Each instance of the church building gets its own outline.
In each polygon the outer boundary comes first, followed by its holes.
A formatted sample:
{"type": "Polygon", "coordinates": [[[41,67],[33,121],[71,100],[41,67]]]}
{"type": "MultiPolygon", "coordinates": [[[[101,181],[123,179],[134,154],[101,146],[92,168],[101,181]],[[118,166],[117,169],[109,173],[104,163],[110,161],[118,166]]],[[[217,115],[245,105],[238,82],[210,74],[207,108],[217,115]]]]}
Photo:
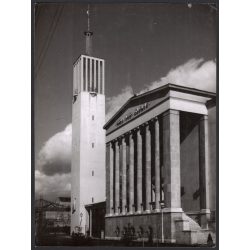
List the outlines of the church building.
{"type": "Polygon", "coordinates": [[[207,243],[208,235],[214,236],[215,214],[216,174],[216,110],[215,93],[200,90],[171,84],[167,84],[156,89],[131,97],[105,125],[106,133],[106,199],[105,238],[110,239],[120,239],[129,228],[134,235],[141,235],[141,238],[151,238],[162,242],[192,244],[207,243]]]}
{"type": "Polygon", "coordinates": [[[216,94],[214,93],[173,84],[168,84],[132,97],[105,123],[105,60],[92,56],[91,47],[91,39],[93,34],[89,28],[89,9],[88,12],[88,29],[85,33],[86,43],[86,53],[78,58],[73,66],[72,134],[71,194],[71,234],[77,234],[94,237],[116,240],[123,239],[128,231],[134,239],[143,241],[147,239],[164,243],[191,244],[205,244],[210,236],[215,243],[216,193],[216,94]]]}

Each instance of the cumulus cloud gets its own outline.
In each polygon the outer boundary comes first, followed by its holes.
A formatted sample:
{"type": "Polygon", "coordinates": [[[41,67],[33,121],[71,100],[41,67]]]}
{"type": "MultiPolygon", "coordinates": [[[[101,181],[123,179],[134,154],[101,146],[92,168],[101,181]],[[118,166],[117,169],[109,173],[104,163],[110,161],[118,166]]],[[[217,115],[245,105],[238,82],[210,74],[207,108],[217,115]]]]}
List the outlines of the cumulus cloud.
{"type": "Polygon", "coordinates": [[[71,169],[71,151],[72,129],[72,124],[68,124],[64,130],[56,134],[49,139],[44,145],[40,151],[38,157],[37,165],[39,170],[46,175],[53,176],[51,175],[58,174],[62,174],[69,173],[71,169]]]}
{"type": "Polygon", "coordinates": [[[35,170],[35,192],[37,199],[41,195],[45,197],[46,199],[53,200],[57,197],[60,196],[70,196],[71,184],[71,177],[70,173],[64,174],[56,174],[52,176],[49,176],[45,174],[39,170],[35,170]]]}
{"type": "Polygon", "coordinates": [[[133,90],[131,86],[126,86],[126,87],[122,89],[121,93],[115,96],[106,98],[106,105],[107,109],[106,116],[106,121],[108,121],[119,109],[129,98],[133,96],[133,90]]]}
{"type": "MultiPolygon", "coordinates": [[[[168,83],[170,83],[185,86],[199,89],[214,92],[216,91],[216,65],[215,61],[205,61],[203,58],[197,59],[194,58],[189,60],[183,64],[172,69],[165,76],[158,80],[147,85],[143,88],[139,94],[143,93],[150,90],[157,88],[168,83]]],[[[106,113],[106,121],[108,121],[119,109],[133,94],[133,90],[131,86],[127,86],[122,89],[121,93],[115,96],[107,98],[106,99],[107,112],[106,113]]]]}
{"type": "Polygon", "coordinates": [[[147,92],[145,91],[151,90],[166,84],[169,83],[185,86],[213,92],[216,92],[216,65],[215,61],[209,60],[211,61],[205,61],[201,58],[202,59],[190,59],[185,63],[169,71],[166,76],[162,77],[161,79],[150,84],[145,87],[140,93],[147,92]]]}

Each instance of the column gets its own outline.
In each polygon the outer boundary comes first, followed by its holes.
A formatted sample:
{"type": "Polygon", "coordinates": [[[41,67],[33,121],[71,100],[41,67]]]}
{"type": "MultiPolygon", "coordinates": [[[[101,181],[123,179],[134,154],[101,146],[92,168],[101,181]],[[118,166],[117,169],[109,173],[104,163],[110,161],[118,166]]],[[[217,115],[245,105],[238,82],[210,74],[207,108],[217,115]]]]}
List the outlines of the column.
{"type": "Polygon", "coordinates": [[[113,189],[114,171],[114,149],[112,144],[110,141],[109,146],[109,168],[108,166],[109,172],[109,211],[108,211],[110,215],[112,215],[114,211],[114,201],[113,197],[114,193],[113,194],[113,189]]]}
{"type": "Polygon", "coordinates": [[[138,127],[136,132],[137,140],[137,189],[137,211],[139,214],[142,210],[142,133],[140,127],[138,127]]]}
{"type": "Polygon", "coordinates": [[[132,131],[131,131],[129,135],[129,213],[131,213],[131,215],[134,211],[134,141],[132,131]]]}
{"type": "Polygon", "coordinates": [[[119,203],[120,199],[119,194],[119,144],[118,140],[116,140],[115,145],[115,213],[118,214],[119,214],[119,209],[120,205],[119,203]]]}
{"type": "Polygon", "coordinates": [[[97,88],[96,79],[96,61],[94,58],[93,62],[94,60],[94,91],[97,92],[97,88]]]}
{"type": "Polygon", "coordinates": [[[159,142],[160,144],[159,131],[159,120],[157,117],[155,120],[155,157],[155,207],[156,211],[159,211],[160,209],[160,147],[159,142]]]}
{"type": "Polygon", "coordinates": [[[89,218],[89,223],[90,221],[89,225],[90,223],[89,227],[90,237],[92,237],[92,209],[90,209],[89,218]]]}
{"type": "Polygon", "coordinates": [[[145,143],[146,147],[146,184],[146,208],[145,206],[146,212],[148,212],[150,211],[151,195],[151,133],[149,123],[146,123],[145,143]]]}
{"type": "Polygon", "coordinates": [[[126,214],[126,207],[127,203],[126,196],[126,178],[127,180],[126,173],[126,169],[127,165],[126,160],[126,138],[125,135],[122,139],[122,213],[125,214],[126,214]]]}
{"type": "Polygon", "coordinates": [[[200,194],[201,224],[202,228],[207,228],[208,226],[208,221],[210,217],[209,194],[209,166],[208,157],[209,159],[208,150],[208,119],[207,115],[203,115],[200,120],[199,125],[199,174],[200,194]]]}
{"type": "Polygon", "coordinates": [[[179,111],[173,110],[169,110],[163,114],[163,160],[165,177],[164,180],[164,199],[165,207],[171,208],[171,211],[180,212],[182,211],[181,206],[181,200],[180,191],[181,187],[180,168],[180,138],[179,111]]]}

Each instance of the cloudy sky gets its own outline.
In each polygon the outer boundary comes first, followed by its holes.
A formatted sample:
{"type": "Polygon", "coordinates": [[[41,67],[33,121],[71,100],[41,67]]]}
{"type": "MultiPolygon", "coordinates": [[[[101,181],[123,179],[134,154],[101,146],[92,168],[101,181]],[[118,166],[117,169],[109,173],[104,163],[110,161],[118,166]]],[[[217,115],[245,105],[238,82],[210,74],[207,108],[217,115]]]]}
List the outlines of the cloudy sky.
{"type": "MultiPolygon", "coordinates": [[[[105,59],[106,63],[106,119],[110,118],[115,111],[135,93],[140,93],[157,87],[169,82],[211,91],[215,92],[216,86],[216,10],[206,5],[193,5],[191,9],[185,4],[98,4],[90,6],[91,19],[90,23],[91,29],[94,33],[93,40],[93,55],[105,59]]],[[[84,53],[85,42],[83,33],[87,26],[86,12],[87,6],[83,4],[39,4],[36,9],[35,32],[35,128],[35,186],[36,194],[52,200],[61,195],[70,195],[71,133],[72,83],[72,64],[80,54],[84,53]]]]}

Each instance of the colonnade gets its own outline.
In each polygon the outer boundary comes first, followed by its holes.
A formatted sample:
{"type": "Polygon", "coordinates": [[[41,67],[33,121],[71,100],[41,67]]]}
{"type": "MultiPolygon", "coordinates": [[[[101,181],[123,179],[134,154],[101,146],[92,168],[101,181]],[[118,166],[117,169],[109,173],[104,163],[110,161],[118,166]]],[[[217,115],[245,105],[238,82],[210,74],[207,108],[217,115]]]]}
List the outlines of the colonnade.
{"type": "MultiPolygon", "coordinates": [[[[107,213],[109,216],[139,213],[144,213],[161,210],[161,202],[164,202],[164,207],[168,208],[172,211],[181,211],[181,196],[180,192],[181,188],[180,165],[180,113],[176,110],[168,110],[159,116],[154,118],[143,124],[107,143],[107,213]],[[162,143],[162,161],[160,161],[160,140],[162,143]],[[154,184],[154,192],[152,192],[152,184],[154,184]],[[154,173],[154,183],[152,182],[153,178],[152,173],[154,173]],[[164,195],[161,195],[162,187],[164,195]]],[[[200,204],[201,210],[208,209],[208,199],[208,151],[207,132],[208,134],[207,116],[201,115],[199,126],[199,131],[200,187],[200,204]]]]}

